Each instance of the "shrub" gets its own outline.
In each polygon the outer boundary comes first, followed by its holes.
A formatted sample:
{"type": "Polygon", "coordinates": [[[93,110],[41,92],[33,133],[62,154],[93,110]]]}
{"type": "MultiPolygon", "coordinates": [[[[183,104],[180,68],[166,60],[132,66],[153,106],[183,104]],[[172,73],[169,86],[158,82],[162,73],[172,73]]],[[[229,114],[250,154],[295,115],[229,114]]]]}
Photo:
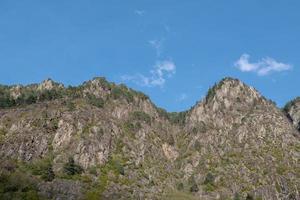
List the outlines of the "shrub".
{"type": "Polygon", "coordinates": [[[0,88],[0,108],[6,108],[11,107],[15,105],[15,101],[11,98],[9,92],[5,90],[0,88]]]}
{"type": "Polygon", "coordinates": [[[76,108],[75,102],[74,104],[72,101],[68,101],[67,103],[66,101],[66,106],[69,112],[70,111],[74,111],[76,108]]]}
{"type": "Polygon", "coordinates": [[[215,91],[216,85],[212,86],[214,87],[209,88],[209,89],[206,96],[206,101],[207,101],[214,97],[215,93],[215,91]]]}
{"type": "Polygon", "coordinates": [[[196,140],[193,146],[194,146],[195,150],[200,151],[201,151],[201,147],[202,147],[200,142],[197,140],[196,140]]]}
{"type": "Polygon", "coordinates": [[[190,191],[191,192],[198,192],[199,190],[198,185],[195,183],[191,186],[190,191]]]}
{"type": "Polygon", "coordinates": [[[215,189],[214,181],[215,179],[214,175],[209,172],[206,176],[206,177],[203,184],[205,185],[205,188],[204,189],[209,192],[212,191],[216,190],[215,189]]]}
{"type": "Polygon", "coordinates": [[[177,190],[182,191],[184,190],[184,184],[181,182],[177,184],[177,190]]]}
{"type": "Polygon", "coordinates": [[[156,109],[160,117],[162,117],[166,119],[169,119],[169,115],[167,111],[166,110],[162,108],[157,108],[156,106],[156,109]]]}
{"type": "Polygon", "coordinates": [[[125,132],[129,133],[137,131],[137,129],[135,125],[135,124],[132,123],[128,121],[126,121],[123,126],[123,127],[125,131],[125,132]]]}
{"type": "Polygon", "coordinates": [[[110,83],[107,81],[105,77],[98,77],[94,78],[94,80],[98,80],[98,81],[103,88],[105,88],[110,89],[111,87],[110,83]]]}
{"type": "Polygon", "coordinates": [[[80,98],[82,95],[82,86],[75,87],[71,86],[69,86],[66,90],[66,95],[71,98],[75,99],[76,98],[80,98]]]}
{"type": "Polygon", "coordinates": [[[99,108],[103,108],[104,104],[104,100],[102,98],[94,96],[95,95],[88,95],[88,103],[99,108]]]}
{"type": "Polygon", "coordinates": [[[55,177],[55,175],[52,168],[52,159],[50,158],[46,158],[44,159],[38,160],[32,163],[29,167],[34,175],[38,175],[41,176],[42,179],[46,181],[52,181],[55,177]]]}
{"type": "Polygon", "coordinates": [[[183,125],[185,124],[185,121],[187,112],[171,112],[173,113],[168,113],[168,119],[169,119],[171,123],[183,125]]]}
{"type": "Polygon", "coordinates": [[[36,184],[32,178],[30,177],[25,173],[17,172],[13,172],[15,173],[7,174],[0,174],[0,199],[18,199],[33,200],[38,199],[37,188],[36,184]]]}
{"type": "Polygon", "coordinates": [[[24,91],[16,100],[16,104],[19,105],[23,105],[36,103],[38,98],[37,92],[30,90],[26,91],[24,91]]]}
{"type": "Polygon", "coordinates": [[[251,194],[247,194],[246,199],[247,200],[254,200],[254,198],[251,194]]]}
{"type": "Polygon", "coordinates": [[[38,100],[41,101],[45,101],[54,100],[60,98],[64,97],[63,96],[63,94],[61,90],[57,90],[53,89],[54,90],[45,90],[41,91],[38,95],[38,100]]]}
{"type": "Polygon", "coordinates": [[[241,200],[241,198],[239,194],[237,193],[235,193],[234,196],[233,200],[241,200]]]}
{"type": "Polygon", "coordinates": [[[41,178],[46,181],[52,181],[55,177],[55,175],[52,168],[52,164],[51,166],[48,166],[43,172],[41,178]]]}
{"type": "Polygon", "coordinates": [[[112,155],[109,160],[101,169],[101,173],[107,174],[109,171],[113,171],[116,175],[120,175],[118,174],[124,175],[125,173],[123,165],[124,162],[121,157],[116,155],[112,155]]]}
{"type": "Polygon", "coordinates": [[[122,84],[118,86],[114,86],[112,90],[111,91],[111,97],[114,99],[118,99],[125,98],[128,103],[133,102],[134,98],[133,96],[133,92],[124,85],[122,84]]]}
{"type": "Polygon", "coordinates": [[[131,114],[131,115],[134,120],[137,120],[142,121],[148,124],[152,123],[151,122],[151,117],[146,113],[142,111],[136,111],[131,114]]]}
{"type": "Polygon", "coordinates": [[[198,192],[199,190],[198,186],[195,180],[194,176],[191,176],[189,179],[189,184],[191,185],[190,190],[190,192],[198,192]]]}
{"type": "Polygon", "coordinates": [[[65,173],[68,175],[72,175],[81,174],[83,171],[82,167],[74,163],[76,162],[74,160],[71,156],[68,161],[64,166],[64,168],[63,168],[65,173]]]}
{"type": "Polygon", "coordinates": [[[113,162],[113,167],[115,171],[119,174],[124,175],[125,174],[123,165],[122,165],[120,160],[114,159],[116,160],[111,161],[113,162]]]}
{"type": "Polygon", "coordinates": [[[215,178],[212,173],[209,172],[206,176],[205,181],[204,179],[204,183],[205,185],[210,184],[214,184],[214,180],[215,178]]]}

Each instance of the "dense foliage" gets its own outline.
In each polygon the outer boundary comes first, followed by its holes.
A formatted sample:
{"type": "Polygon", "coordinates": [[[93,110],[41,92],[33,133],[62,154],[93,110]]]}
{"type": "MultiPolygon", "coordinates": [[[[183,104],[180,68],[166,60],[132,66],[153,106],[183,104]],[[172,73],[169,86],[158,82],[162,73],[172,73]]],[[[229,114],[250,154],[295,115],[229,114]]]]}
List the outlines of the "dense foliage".
{"type": "Polygon", "coordinates": [[[72,175],[81,174],[83,171],[82,167],[76,164],[73,158],[74,157],[70,157],[68,162],[64,165],[64,172],[68,175],[72,175]]]}

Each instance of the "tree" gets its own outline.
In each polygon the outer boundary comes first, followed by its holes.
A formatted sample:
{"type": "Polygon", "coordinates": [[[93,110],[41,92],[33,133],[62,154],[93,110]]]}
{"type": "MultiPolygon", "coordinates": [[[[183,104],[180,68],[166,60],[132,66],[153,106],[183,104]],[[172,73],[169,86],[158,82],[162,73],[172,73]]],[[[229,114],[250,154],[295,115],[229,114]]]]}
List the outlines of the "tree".
{"type": "Polygon", "coordinates": [[[246,199],[247,200],[254,200],[253,196],[251,194],[247,194],[246,199]]]}
{"type": "Polygon", "coordinates": [[[68,175],[70,175],[81,174],[83,171],[82,167],[74,163],[76,162],[74,161],[73,157],[70,157],[68,162],[64,165],[64,172],[68,175]]]}
{"type": "Polygon", "coordinates": [[[88,100],[88,103],[99,108],[103,108],[104,104],[104,100],[102,98],[94,96],[95,95],[89,95],[87,96],[88,100]]]}
{"type": "Polygon", "coordinates": [[[52,181],[55,177],[55,175],[51,166],[49,166],[44,172],[41,177],[43,180],[48,181],[52,181]]]}

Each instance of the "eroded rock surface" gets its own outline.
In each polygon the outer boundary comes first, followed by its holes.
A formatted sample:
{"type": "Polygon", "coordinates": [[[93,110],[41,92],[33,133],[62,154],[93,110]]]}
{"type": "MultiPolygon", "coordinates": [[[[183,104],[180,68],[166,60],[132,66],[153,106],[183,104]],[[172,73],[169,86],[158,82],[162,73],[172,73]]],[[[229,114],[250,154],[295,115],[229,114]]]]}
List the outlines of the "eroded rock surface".
{"type": "Polygon", "coordinates": [[[118,85],[108,82],[103,78],[96,78],[77,87],[66,87],[49,79],[40,84],[25,86],[1,86],[0,101],[0,162],[0,197],[7,199],[29,198],[38,197],[42,199],[174,199],[174,194],[177,198],[190,199],[299,199],[300,179],[299,163],[300,155],[299,133],[295,128],[299,128],[300,108],[296,100],[283,112],[253,88],[236,79],[226,78],[209,90],[207,97],[184,113],[168,113],[154,105],[146,95],[132,90],[123,85],[118,85]]]}

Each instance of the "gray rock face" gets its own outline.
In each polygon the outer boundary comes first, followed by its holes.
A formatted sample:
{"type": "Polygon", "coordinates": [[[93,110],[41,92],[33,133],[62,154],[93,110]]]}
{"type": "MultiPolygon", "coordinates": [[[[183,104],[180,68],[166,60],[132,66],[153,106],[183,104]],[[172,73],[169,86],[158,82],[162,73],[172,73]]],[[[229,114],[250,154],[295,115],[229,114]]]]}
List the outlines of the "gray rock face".
{"type": "MultiPolygon", "coordinates": [[[[293,121],[292,124],[285,114],[253,88],[248,86],[236,79],[226,78],[209,90],[207,97],[184,114],[178,113],[178,121],[171,120],[172,115],[156,107],[144,94],[107,82],[102,78],[97,78],[74,88],[65,88],[49,81],[43,83],[43,90],[50,90],[32,103],[0,109],[0,155],[6,162],[0,162],[0,198],[9,196],[17,199],[16,195],[32,195],[35,190],[39,196],[48,199],[170,199],[178,198],[187,199],[232,199],[236,197],[243,199],[247,197],[266,199],[299,199],[300,181],[300,152],[299,134],[294,127],[299,121],[299,106],[292,105],[287,112],[293,121]],[[13,185],[16,174],[22,174],[34,185],[28,194],[23,189],[2,193],[2,185],[13,185]]],[[[28,97],[27,91],[39,96],[41,84],[12,90],[13,96],[28,97]]],[[[14,188],[22,188],[20,184],[14,188]]]]}
{"type": "Polygon", "coordinates": [[[290,102],[285,106],[284,110],[286,114],[292,122],[295,128],[300,131],[300,98],[298,97],[290,102]]]}
{"type": "Polygon", "coordinates": [[[40,194],[48,199],[61,200],[73,200],[80,199],[83,197],[82,192],[83,188],[83,184],[79,181],[78,181],[77,181],[56,179],[51,182],[46,182],[42,183],[38,186],[39,188],[40,194]]]}
{"type": "MultiPolygon", "coordinates": [[[[210,170],[216,177],[214,185],[227,185],[223,189],[223,194],[218,191],[218,194],[226,196],[226,190],[230,190],[238,193],[245,188],[249,188],[249,192],[266,199],[282,199],[286,195],[284,191],[276,189],[275,184],[282,185],[294,185],[286,190],[289,190],[288,195],[299,197],[298,187],[300,187],[299,183],[293,183],[292,174],[298,174],[294,167],[299,167],[299,138],[297,132],[284,114],[271,102],[262,97],[258,92],[235,79],[225,79],[213,88],[212,94],[193,108],[187,115],[187,132],[193,132],[190,141],[190,147],[197,148],[200,155],[198,159],[198,163],[203,163],[200,170],[199,165],[191,167],[192,174],[207,174],[210,170]],[[288,166],[294,166],[288,170],[288,166]],[[281,170],[285,171],[283,174],[281,170]]],[[[200,190],[198,194],[204,197],[206,193],[200,190]]],[[[195,180],[201,182],[202,177],[200,176],[195,180]]]]}

